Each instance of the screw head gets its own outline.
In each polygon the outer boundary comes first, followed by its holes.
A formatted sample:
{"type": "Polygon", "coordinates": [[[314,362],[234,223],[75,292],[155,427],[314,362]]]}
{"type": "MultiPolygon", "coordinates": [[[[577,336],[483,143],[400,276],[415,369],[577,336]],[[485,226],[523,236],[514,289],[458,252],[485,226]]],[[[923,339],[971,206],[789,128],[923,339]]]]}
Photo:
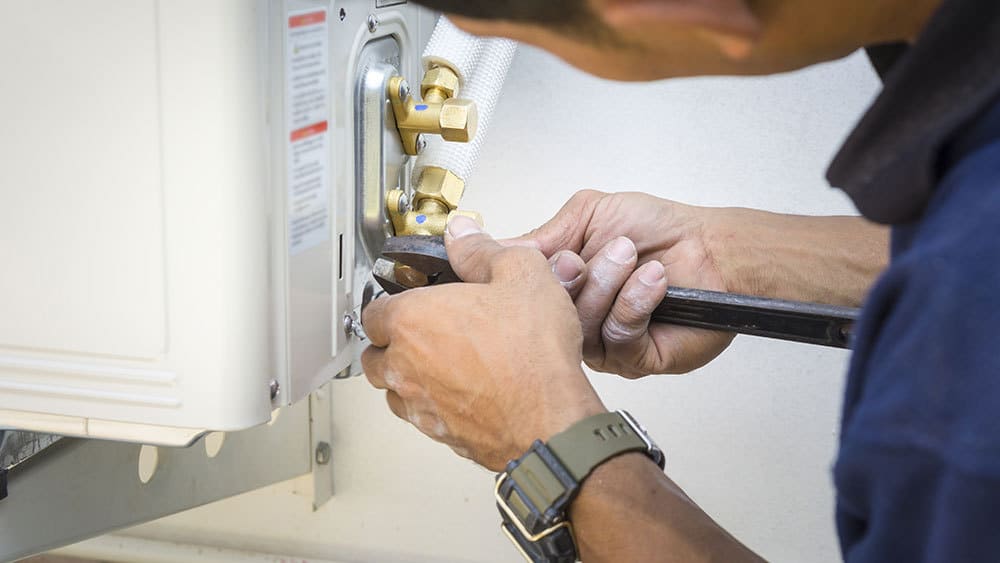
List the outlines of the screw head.
{"type": "Polygon", "coordinates": [[[418,154],[422,153],[426,148],[428,143],[426,139],[423,134],[419,134],[417,138],[416,145],[417,150],[418,154]]]}
{"type": "Polygon", "coordinates": [[[367,23],[368,28],[371,33],[375,33],[378,29],[379,21],[374,14],[370,14],[368,18],[367,23]]]}
{"type": "Polygon", "coordinates": [[[346,18],[347,14],[345,9],[341,8],[339,12],[339,17],[340,21],[344,21],[346,18]]]}
{"type": "Polygon", "coordinates": [[[345,315],[343,320],[343,324],[344,332],[347,337],[351,337],[355,332],[355,324],[356,322],[353,315],[345,315]]]}
{"type": "Polygon", "coordinates": [[[332,453],[330,444],[326,442],[319,442],[316,447],[315,452],[315,460],[318,465],[326,465],[330,462],[332,453]]]}
{"type": "Polygon", "coordinates": [[[401,80],[399,86],[399,92],[398,92],[400,99],[404,102],[410,98],[412,92],[410,86],[406,80],[401,80]]]}
{"type": "Polygon", "coordinates": [[[276,399],[280,392],[280,386],[277,380],[271,380],[269,386],[270,397],[272,401],[276,399]]]}
{"type": "Polygon", "coordinates": [[[402,214],[406,213],[409,209],[410,203],[409,198],[404,194],[399,197],[398,204],[398,212],[402,214]]]}

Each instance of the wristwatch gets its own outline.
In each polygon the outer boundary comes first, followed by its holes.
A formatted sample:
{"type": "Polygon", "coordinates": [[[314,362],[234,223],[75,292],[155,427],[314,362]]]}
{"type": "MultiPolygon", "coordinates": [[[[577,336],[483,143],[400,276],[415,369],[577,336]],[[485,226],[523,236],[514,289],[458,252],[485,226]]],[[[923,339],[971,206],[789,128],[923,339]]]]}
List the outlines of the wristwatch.
{"type": "Polygon", "coordinates": [[[524,456],[507,464],[506,471],[496,477],[495,496],[502,519],[501,528],[528,561],[550,563],[576,563],[578,552],[572,526],[567,515],[568,507],[579,491],[582,482],[595,468],[613,457],[630,452],[643,452],[663,470],[665,463],[664,453],[650,438],[644,428],[624,410],[589,417],[554,436],[546,444],[537,439],[524,456]]]}

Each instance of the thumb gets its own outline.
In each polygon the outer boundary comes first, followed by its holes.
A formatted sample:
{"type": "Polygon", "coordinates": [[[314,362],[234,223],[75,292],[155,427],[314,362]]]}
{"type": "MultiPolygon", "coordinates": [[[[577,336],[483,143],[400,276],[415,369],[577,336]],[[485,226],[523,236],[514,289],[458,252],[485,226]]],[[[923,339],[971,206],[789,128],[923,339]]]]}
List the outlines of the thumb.
{"type": "Polygon", "coordinates": [[[484,232],[476,221],[466,216],[456,215],[449,222],[444,237],[449,260],[453,270],[463,281],[473,283],[487,283],[491,281],[493,264],[495,260],[505,248],[484,232]]]}
{"type": "Polygon", "coordinates": [[[543,225],[523,236],[512,240],[516,243],[527,243],[533,246],[537,246],[546,257],[551,257],[556,253],[562,250],[568,250],[579,254],[584,244],[584,237],[597,203],[608,194],[593,190],[584,190],[575,194],[552,219],[543,225]]]}

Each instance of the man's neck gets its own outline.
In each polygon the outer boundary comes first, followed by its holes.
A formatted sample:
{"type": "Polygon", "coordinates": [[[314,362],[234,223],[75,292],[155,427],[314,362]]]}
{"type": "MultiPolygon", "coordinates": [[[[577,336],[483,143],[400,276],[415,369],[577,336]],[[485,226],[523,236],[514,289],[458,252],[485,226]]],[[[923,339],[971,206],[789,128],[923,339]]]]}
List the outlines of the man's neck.
{"type": "Polygon", "coordinates": [[[944,0],[888,0],[883,3],[886,7],[881,21],[877,22],[888,35],[894,39],[914,43],[919,37],[944,0]]]}

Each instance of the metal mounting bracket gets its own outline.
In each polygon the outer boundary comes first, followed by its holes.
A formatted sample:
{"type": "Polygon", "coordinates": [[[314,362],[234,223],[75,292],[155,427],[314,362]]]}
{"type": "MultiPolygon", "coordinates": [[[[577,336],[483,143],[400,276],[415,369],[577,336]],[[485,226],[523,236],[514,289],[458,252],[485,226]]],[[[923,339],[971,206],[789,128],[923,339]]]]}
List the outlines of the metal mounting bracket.
{"type": "Polygon", "coordinates": [[[187,448],[152,448],[134,444],[82,439],[63,439],[56,445],[13,468],[8,475],[8,497],[0,502],[0,561],[14,560],[132,525],[141,523],[309,473],[314,458],[310,435],[310,403],[304,401],[280,411],[271,424],[226,435],[214,458],[204,439],[187,448]],[[140,457],[146,463],[145,472],[155,469],[145,485],[140,479],[140,457]],[[156,458],[151,466],[147,465],[150,457],[156,458]]]}

